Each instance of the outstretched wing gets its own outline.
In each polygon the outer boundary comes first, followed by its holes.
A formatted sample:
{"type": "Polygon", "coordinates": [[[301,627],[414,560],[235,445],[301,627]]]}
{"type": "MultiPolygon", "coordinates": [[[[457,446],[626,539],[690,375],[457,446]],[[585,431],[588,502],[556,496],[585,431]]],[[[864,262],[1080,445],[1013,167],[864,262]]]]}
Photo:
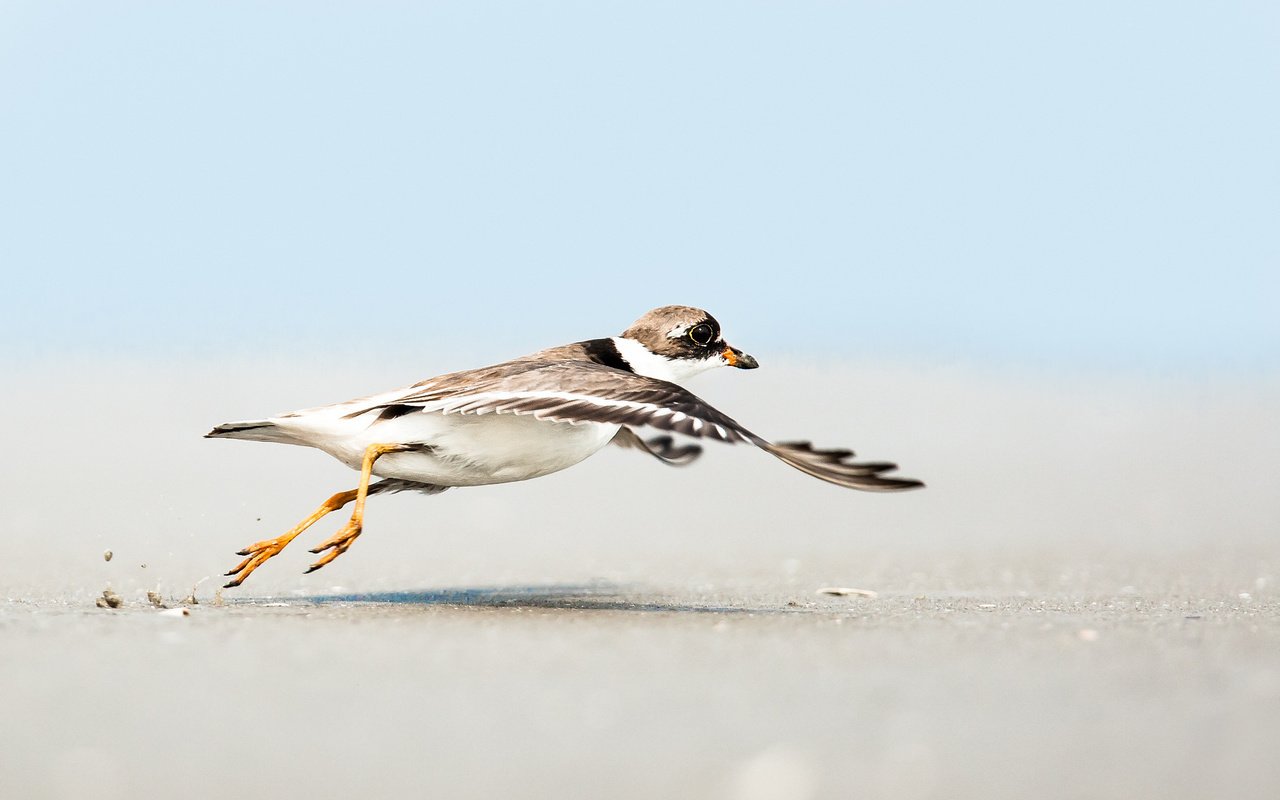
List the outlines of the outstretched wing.
{"type": "Polygon", "coordinates": [[[674,438],[669,435],[663,435],[644,440],[627,426],[622,426],[611,441],[614,445],[629,449],[639,449],[653,456],[663,462],[675,466],[684,466],[691,463],[699,457],[702,451],[701,446],[693,443],[675,444],[674,438]]]}
{"type": "Polygon", "coordinates": [[[897,467],[887,462],[854,463],[852,450],[819,450],[805,443],[775,444],[761,438],[679,385],[587,362],[559,361],[555,362],[514,362],[488,370],[465,382],[455,380],[427,381],[392,397],[380,396],[376,404],[365,406],[349,416],[390,408],[401,409],[416,408],[446,414],[505,414],[528,415],[537,419],[575,424],[593,422],[617,424],[630,427],[646,426],[694,437],[753,444],[808,475],[842,486],[868,491],[893,491],[923,486],[919,481],[883,476],[897,467]]]}

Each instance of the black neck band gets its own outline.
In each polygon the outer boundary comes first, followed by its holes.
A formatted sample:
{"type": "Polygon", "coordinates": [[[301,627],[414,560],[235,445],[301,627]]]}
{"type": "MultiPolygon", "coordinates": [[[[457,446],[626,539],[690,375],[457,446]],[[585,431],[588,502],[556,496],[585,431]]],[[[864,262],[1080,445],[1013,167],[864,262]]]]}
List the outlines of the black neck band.
{"type": "Polygon", "coordinates": [[[582,344],[588,356],[593,362],[624,371],[629,372],[634,372],[631,366],[620,353],[613,339],[606,338],[587,341],[582,344]]]}

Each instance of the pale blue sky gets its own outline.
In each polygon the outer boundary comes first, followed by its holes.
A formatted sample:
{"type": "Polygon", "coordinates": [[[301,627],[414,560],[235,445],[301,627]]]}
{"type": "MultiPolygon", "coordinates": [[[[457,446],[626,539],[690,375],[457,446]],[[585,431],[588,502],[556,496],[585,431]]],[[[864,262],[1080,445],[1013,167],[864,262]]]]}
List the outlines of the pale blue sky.
{"type": "Polygon", "coordinates": [[[502,356],[561,341],[616,332],[651,305],[688,302],[709,308],[748,351],[989,364],[994,366],[1269,372],[1280,370],[1280,4],[1258,3],[475,3],[24,3],[0,4],[0,351],[9,356],[172,356],[311,351],[330,345],[405,348],[456,344],[502,356]]]}

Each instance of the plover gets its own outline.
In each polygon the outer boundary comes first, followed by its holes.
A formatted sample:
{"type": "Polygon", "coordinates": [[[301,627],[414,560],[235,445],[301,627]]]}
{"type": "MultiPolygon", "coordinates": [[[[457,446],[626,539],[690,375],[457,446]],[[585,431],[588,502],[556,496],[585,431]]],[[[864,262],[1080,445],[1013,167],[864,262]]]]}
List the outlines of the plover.
{"type": "Polygon", "coordinates": [[[685,465],[701,454],[697,443],[678,444],[668,433],[644,440],[634,429],[646,427],[697,438],[752,444],[811,476],[843,487],[871,491],[897,491],[924,486],[920,481],[884,475],[897,465],[885,462],[854,463],[850,449],[817,449],[807,442],[773,443],[761,438],[679,385],[690,377],[720,366],[755,369],[758,361],[724,341],[719,323],[707,311],[685,306],[663,306],[648,312],[619,336],[588,340],[548,349],[493,366],[443,375],[389,392],[257,420],[226,423],[216,427],[205,437],[242,439],[309,446],[328,453],[361,473],[357,488],[335,494],[291,530],[238,552],[245,559],[228,573],[227,588],[237,586],[319,519],[354,502],[354,511],[345,526],[310,552],[323,555],[306,572],[317,570],[345,552],[362,532],[365,501],[371,495],[408,490],[436,494],[450,488],[527,480],[571,467],[611,443],[644,451],[668,464],[685,465]]]}

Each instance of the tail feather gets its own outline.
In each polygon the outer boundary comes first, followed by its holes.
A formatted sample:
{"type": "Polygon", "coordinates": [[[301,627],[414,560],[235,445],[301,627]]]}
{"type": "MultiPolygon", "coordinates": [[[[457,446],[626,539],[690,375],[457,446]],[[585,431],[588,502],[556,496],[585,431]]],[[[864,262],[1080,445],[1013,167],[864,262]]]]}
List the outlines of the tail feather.
{"type": "Polygon", "coordinates": [[[204,436],[207,438],[227,438],[282,443],[295,443],[296,439],[291,433],[270,420],[252,420],[225,423],[217,426],[204,436]]]}

